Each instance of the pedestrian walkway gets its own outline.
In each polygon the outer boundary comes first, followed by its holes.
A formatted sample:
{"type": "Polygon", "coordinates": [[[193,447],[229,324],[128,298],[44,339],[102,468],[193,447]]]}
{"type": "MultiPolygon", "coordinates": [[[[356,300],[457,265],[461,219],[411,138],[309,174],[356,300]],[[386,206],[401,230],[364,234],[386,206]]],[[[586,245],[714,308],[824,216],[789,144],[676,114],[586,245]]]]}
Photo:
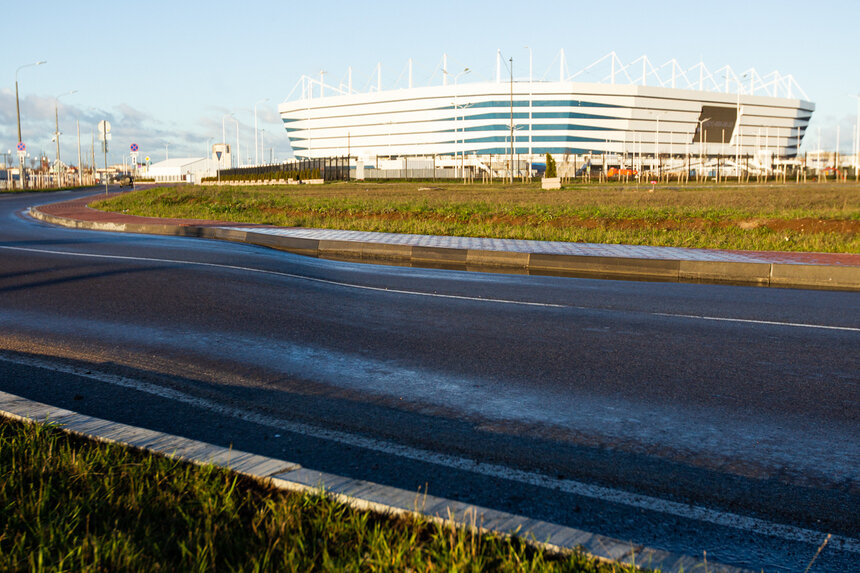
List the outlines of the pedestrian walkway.
{"type": "MultiPolygon", "coordinates": [[[[254,232],[275,236],[321,240],[344,241],[470,250],[624,258],[666,260],[712,261],[748,263],[776,263],[795,264],[860,266],[860,255],[849,254],[719,250],[635,245],[600,244],[508,239],[444,236],[299,228],[285,228],[262,226],[254,232]]],[[[248,226],[238,227],[233,226],[224,228],[248,231],[248,226]]]]}

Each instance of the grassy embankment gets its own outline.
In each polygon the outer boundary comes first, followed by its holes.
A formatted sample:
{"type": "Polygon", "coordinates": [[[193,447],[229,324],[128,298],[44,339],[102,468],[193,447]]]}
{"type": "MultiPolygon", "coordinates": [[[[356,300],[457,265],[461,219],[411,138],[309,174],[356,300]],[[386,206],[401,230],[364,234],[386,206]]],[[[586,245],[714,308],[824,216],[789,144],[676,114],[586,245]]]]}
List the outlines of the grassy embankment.
{"type": "Polygon", "coordinates": [[[208,219],[293,226],[424,234],[731,249],[826,252],[860,252],[860,186],[854,183],[835,183],[659,186],[651,193],[646,186],[615,184],[577,184],[558,191],[542,191],[538,184],[471,184],[400,182],[379,183],[351,182],[320,186],[240,187],[197,186],[147,189],[98,203],[99,208],[148,216],[208,219]]]}
{"type": "Polygon", "coordinates": [[[0,419],[0,571],[310,571],[314,570],[419,571],[567,571],[587,573],[635,573],[634,567],[599,563],[579,553],[561,557],[548,555],[520,541],[439,524],[418,518],[397,518],[354,510],[320,495],[286,493],[222,469],[185,463],[169,458],[77,437],[55,428],[0,419]]]}

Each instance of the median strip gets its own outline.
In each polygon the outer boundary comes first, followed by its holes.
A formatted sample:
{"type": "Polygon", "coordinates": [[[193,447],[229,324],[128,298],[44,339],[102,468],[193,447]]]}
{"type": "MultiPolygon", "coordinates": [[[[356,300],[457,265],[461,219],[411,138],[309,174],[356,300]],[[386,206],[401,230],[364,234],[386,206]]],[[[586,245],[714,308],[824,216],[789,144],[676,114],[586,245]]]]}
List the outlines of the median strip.
{"type": "MultiPolygon", "coordinates": [[[[331,230],[217,226],[213,225],[133,223],[105,220],[91,221],[60,216],[32,206],[28,211],[34,218],[66,227],[95,230],[207,238],[258,245],[306,256],[331,259],[404,264],[419,267],[440,267],[474,271],[508,271],[590,278],[649,280],[658,281],[749,285],[860,291],[860,265],[794,264],[766,261],[767,253],[738,254],[703,251],[699,253],[694,249],[594,245],[602,252],[656,253],[667,258],[584,254],[494,250],[497,240],[456,237],[449,239],[455,243],[474,245],[470,248],[423,245],[429,239],[443,244],[450,238],[373,233],[369,236],[385,241],[388,234],[397,242],[378,242],[371,240],[330,240],[331,230]],[[707,260],[690,260],[698,256],[707,260]]],[[[588,253],[590,245],[575,244],[562,250],[578,249],[588,253]]],[[[338,237],[362,236],[367,233],[340,231],[338,237]]],[[[539,241],[521,241],[525,248],[539,241]]],[[[781,252],[778,260],[783,261],[787,255],[781,252]]],[[[506,240],[505,245],[518,244],[506,240]]]]}

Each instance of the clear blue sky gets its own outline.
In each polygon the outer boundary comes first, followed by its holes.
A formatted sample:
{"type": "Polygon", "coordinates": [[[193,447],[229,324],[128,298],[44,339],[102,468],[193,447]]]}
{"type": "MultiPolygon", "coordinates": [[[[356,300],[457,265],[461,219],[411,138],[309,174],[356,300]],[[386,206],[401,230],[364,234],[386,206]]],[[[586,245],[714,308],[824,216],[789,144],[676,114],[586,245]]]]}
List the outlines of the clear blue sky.
{"type": "MultiPolygon", "coordinates": [[[[774,70],[793,75],[817,108],[803,147],[816,150],[820,127],[823,148],[833,149],[839,124],[841,151],[850,153],[860,90],[860,9],[854,0],[834,0],[825,3],[793,0],[637,1],[593,2],[546,0],[534,3],[501,0],[412,2],[394,1],[172,1],[126,2],[91,0],[75,3],[48,0],[37,5],[10,1],[1,9],[5,58],[0,59],[0,153],[16,147],[15,98],[16,68],[43,59],[48,64],[19,71],[23,139],[34,154],[43,150],[53,159],[54,97],[67,91],[79,90],[59,100],[62,158],[76,164],[75,118],[79,120],[86,153],[97,121],[109,118],[113,129],[111,161],[119,161],[133,141],[154,161],[164,159],[166,143],[171,157],[203,156],[209,143],[221,141],[223,115],[233,113],[239,121],[242,156],[253,156],[253,106],[258,100],[258,126],[265,130],[264,146],[274,147],[277,160],[287,158],[290,146],[276,110],[304,73],[318,77],[321,69],[331,83],[346,82],[347,67],[352,65],[354,89],[368,88],[378,61],[383,65],[383,87],[405,86],[406,60],[413,58],[415,85],[441,81],[437,69],[447,51],[450,71],[469,67],[474,71],[460,82],[489,79],[494,76],[496,49],[514,60],[515,76],[526,78],[530,45],[536,77],[557,78],[557,54],[563,47],[571,74],[613,50],[627,63],[646,53],[657,65],[675,57],[686,68],[703,61],[713,71],[727,64],[739,72],[754,66],[761,74],[774,70]]],[[[227,120],[228,143],[235,144],[236,122],[227,120]]]]}

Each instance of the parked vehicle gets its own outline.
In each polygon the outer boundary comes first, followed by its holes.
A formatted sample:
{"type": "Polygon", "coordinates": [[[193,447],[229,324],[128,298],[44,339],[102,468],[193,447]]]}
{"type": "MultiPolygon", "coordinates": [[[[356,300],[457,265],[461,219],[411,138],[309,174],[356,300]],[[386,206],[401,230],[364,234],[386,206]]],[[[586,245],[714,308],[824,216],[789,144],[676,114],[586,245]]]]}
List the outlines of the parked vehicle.
{"type": "Polygon", "coordinates": [[[114,177],[114,183],[117,183],[120,187],[129,186],[133,186],[134,181],[132,176],[125,174],[121,174],[114,177]]]}

